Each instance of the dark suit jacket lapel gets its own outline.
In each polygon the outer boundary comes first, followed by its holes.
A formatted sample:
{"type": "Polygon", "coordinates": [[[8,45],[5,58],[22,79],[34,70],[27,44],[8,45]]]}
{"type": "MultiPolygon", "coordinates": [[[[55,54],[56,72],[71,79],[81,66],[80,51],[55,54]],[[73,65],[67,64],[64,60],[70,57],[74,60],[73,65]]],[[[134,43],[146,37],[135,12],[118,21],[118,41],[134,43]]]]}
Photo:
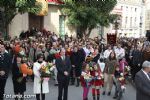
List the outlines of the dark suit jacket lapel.
{"type": "Polygon", "coordinates": [[[64,61],[62,58],[61,56],[60,60],[63,65],[65,65],[66,61],[66,56],[64,61]]]}
{"type": "Polygon", "coordinates": [[[141,69],[141,73],[144,79],[144,80],[149,82],[150,81],[141,69]]]}

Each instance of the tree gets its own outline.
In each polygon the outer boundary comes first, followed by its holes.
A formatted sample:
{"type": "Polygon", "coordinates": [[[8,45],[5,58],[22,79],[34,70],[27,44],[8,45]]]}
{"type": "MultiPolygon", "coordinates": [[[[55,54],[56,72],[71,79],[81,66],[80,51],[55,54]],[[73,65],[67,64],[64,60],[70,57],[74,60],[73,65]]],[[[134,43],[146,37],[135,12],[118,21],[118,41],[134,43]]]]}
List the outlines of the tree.
{"type": "Polygon", "coordinates": [[[113,14],[111,14],[111,12],[115,6],[117,2],[117,0],[65,0],[65,4],[63,6],[63,13],[68,16],[68,24],[73,26],[77,28],[78,32],[77,33],[82,37],[84,35],[86,35],[88,38],[91,33],[92,29],[94,29],[98,25],[106,27],[108,27],[110,23],[113,23],[116,18],[117,15],[113,14]]]}
{"type": "Polygon", "coordinates": [[[22,14],[26,12],[28,12],[36,14],[41,10],[41,4],[37,3],[36,4],[36,0],[0,0],[0,10],[2,15],[1,16],[3,21],[3,25],[5,36],[6,38],[8,35],[8,27],[12,20],[18,13],[22,14]]]}

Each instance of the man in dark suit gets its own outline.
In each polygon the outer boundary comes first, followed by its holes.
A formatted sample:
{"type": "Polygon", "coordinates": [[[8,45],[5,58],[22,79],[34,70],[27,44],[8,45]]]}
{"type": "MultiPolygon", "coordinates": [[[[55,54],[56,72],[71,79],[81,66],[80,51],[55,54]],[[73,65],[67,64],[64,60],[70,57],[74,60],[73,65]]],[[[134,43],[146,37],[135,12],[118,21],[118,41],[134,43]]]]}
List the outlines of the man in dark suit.
{"type": "Polygon", "coordinates": [[[148,61],[144,61],[144,63],[142,65],[143,68],[136,74],[135,79],[135,83],[137,91],[136,94],[136,100],[150,100],[150,74],[149,76],[150,72],[150,62],[148,61]]]}
{"type": "Polygon", "coordinates": [[[11,60],[10,56],[5,49],[5,47],[3,43],[0,43],[0,100],[3,100],[4,99],[3,95],[4,97],[4,93],[7,77],[8,79],[8,75],[11,64],[11,60]]]}
{"type": "Polygon", "coordinates": [[[68,100],[68,88],[70,76],[71,64],[70,58],[67,56],[65,56],[65,50],[63,47],[60,51],[60,58],[57,58],[55,64],[56,62],[56,67],[58,71],[57,75],[58,85],[58,92],[59,90],[58,96],[58,100],[62,100],[62,96],[63,98],[63,100],[68,100]],[[64,93],[64,94],[61,93],[65,92],[64,93]]]}

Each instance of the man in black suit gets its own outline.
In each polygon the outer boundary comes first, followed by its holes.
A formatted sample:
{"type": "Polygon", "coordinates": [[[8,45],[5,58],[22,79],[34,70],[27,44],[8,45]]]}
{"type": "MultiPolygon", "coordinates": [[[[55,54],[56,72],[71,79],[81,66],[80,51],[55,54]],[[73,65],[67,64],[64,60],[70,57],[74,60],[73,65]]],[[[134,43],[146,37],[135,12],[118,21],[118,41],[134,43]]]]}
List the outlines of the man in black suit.
{"type": "Polygon", "coordinates": [[[62,100],[62,96],[63,98],[63,100],[68,100],[68,88],[70,76],[71,64],[70,58],[67,56],[65,56],[65,52],[66,52],[64,48],[63,47],[60,51],[60,58],[57,58],[55,64],[56,62],[56,67],[58,71],[57,75],[58,85],[58,92],[59,90],[58,96],[58,100],[62,100]],[[61,93],[65,92],[64,93],[64,94],[61,93]]]}
{"type": "Polygon", "coordinates": [[[6,52],[5,47],[3,43],[0,43],[0,100],[3,100],[4,99],[3,95],[4,97],[4,93],[7,77],[8,79],[8,75],[11,64],[11,60],[10,55],[6,52]]]}
{"type": "Polygon", "coordinates": [[[136,96],[136,100],[150,100],[150,74],[149,76],[150,72],[150,62],[148,61],[144,61],[143,65],[141,66],[143,67],[142,70],[141,70],[136,74],[135,78],[136,90],[137,88],[136,96]]]}

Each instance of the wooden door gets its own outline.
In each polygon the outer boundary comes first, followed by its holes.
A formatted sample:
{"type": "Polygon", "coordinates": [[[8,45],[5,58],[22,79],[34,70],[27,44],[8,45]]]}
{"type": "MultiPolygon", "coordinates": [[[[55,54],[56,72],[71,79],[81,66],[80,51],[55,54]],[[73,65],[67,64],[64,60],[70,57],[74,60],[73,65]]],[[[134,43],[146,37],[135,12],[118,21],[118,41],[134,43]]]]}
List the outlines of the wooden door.
{"type": "Polygon", "coordinates": [[[29,29],[34,28],[32,27],[39,29],[37,30],[42,30],[43,28],[43,23],[44,17],[42,16],[37,16],[33,14],[29,14],[29,29]]]}

